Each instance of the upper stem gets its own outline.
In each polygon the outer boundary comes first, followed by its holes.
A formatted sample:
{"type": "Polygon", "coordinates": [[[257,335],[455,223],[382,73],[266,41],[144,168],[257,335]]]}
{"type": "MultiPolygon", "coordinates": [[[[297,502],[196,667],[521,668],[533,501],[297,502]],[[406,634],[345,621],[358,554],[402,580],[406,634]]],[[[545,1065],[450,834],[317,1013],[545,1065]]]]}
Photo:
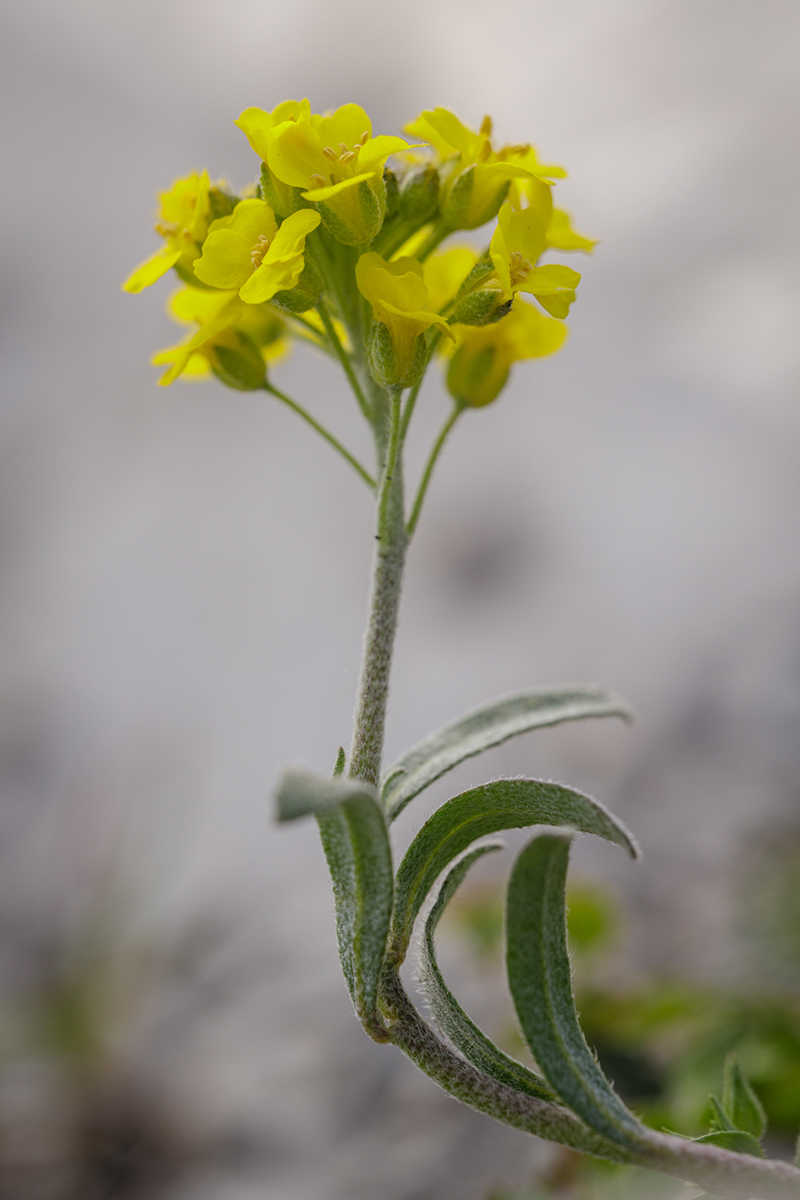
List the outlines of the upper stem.
{"type": "Polygon", "coordinates": [[[400,430],[400,389],[393,389],[390,396],[388,429],[378,495],[376,533],[369,611],[361,673],[356,703],[349,775],[378,786],[382,754],[390,671],[399,607],[399,602],[407,541],[405,529],[400,430]]]}

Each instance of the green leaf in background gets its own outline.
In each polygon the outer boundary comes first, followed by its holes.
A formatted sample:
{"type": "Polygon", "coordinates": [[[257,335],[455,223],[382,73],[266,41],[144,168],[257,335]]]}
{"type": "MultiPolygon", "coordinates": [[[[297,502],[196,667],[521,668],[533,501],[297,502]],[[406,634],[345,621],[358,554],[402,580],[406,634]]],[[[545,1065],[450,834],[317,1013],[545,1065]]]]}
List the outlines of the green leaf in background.
{"type": "Polygon", "coordinates": [[[468,713],[415,746],[394,763],[383,778],[382,801],[392,821],[408,802],[441,776],[463,761],[522,733],[568,721],[594,717],[617,716],[630,720],[631,711],[620,698],[594,687],[575,685],[558,688],[541,688],[503,697],[468,713]]]}
{"type": "Polygon", "coordinates": [[[565,888],[571,834],[563,832],[535,837],[518,856],[509,883],[507,902],[507,964],[509,983],[522,1031],[543,1074],[563,1102],[596,1131],[623,1146],[641,1145],[644,1129],[613,1090],[584,1039],[575,1010],[566,937],[565,888]]]}
{"type": "Polygon", "coordinates": [[[690,1140],[699,1143],[706,1143],[715,1145],[727,1150],[761,1158],[765,1157],[764,1151],[757,1139],[750,1134],[739,1130],[718,1130],[690,1140]]]}
{"type": "Polygon", "coordinates": [[[313,811],[316,815],[326,857],[333,881],[339,953],[346,982],[359,1017],[373,1037],[383,1041],[383,1025],[377,1010],[377,988],[385,953],[393,900],[393,869],[385,819],[374,788],[367,784],[339,776],[330,778],[299,769],[286,771],[277,786],[278,819],[289,820],[313,811]]]}
{"type": "Polygon", "coordinates": [[[725,1059],[722,1105],[727,1115],[737,1129],[748,1133],[757,1139],[761,1138],[765,1132],[767,1124],[766,1115],[760,1101],[743,1072],[735,1054],[729,1054],[725,1059]]]}
{"type": "Polygon", "coordinates": [[[711,1109],[710,1132],[737,1132],[737,1126],[732,1122],[715,1095],[711,1094],[709,1097],[709,1104],[711,1109]]]}
{"type": "Polygon", "coordinates": [[[401,963],[406,954],[415,919],[440,873],[478,838],[507,829],[539,825],[568,826],[576,830],[596,834],[622,846],[635,858],[638,854],[636,843],[623,825],[599,803],[586,795],[556,784],[542,781],[501,779],[469,790],[449,800],[430,817],[408,848],[397,872],[395,916],[393,923],[391,952],[394,962],[401,963]]]}
{"type": "Polygon", "coordinates": [[[439,969],[435,951],[435,932],[442,914],[473,863],[485,854],[504,848],[502,842],[492,842],[478,847],[464,856],[445,878],[426,923],[425,934],[421,949],[419,981],[437,1023],[442,1031],[470,1062],[491,1077],[528,1095],[547,1100],[554,1099],[552,1092],[538,1075],[501,1051],[472,1021],[463,1010],[446,985],[439,969]]]}

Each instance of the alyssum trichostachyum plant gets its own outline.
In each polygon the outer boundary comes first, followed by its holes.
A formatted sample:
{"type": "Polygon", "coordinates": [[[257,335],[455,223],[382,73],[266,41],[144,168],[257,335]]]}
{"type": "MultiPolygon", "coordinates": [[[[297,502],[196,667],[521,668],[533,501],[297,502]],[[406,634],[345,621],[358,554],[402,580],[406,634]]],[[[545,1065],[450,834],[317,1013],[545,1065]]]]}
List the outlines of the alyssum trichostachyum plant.
{"type": "Polygon", "coordinates": [[[381,769],[389,677],[404,562],[436,462],[455,421],[499,397],[514,363],[558,351],[580,275],[567,265],[541,259],[551,251],[592,251],[593,245],[553,203],[554,183],[566,172],[541,162],[530,144],[497,146],[488,117],[476,133],[445,108],[424,112],[405,128],[410,140],[374,134],[367,113],[354,103],[320,116],[306,102],[286,101],[270,112],[250,107],[237,122],[261,162],[259,181],[241,197],[203,172],[177,180],[162,197],[157,231],[165,243],[123,286],[136,293],[173,269],[182,285],[168,303],[174,318],[190,327],[186,339],[154,356],[167,369],[160,382],[211,372],[232,389],[265,391],[297,412],[343,456],[375,496],[375,548],[369,612],[349,762],[341,749],[331,778],[300,769],[287,770],[276,789],[280,820],[315,815],[333,880],[339,951],[349,994],[369,1036],[396,1045],[450,1094],[504,1123],[598,1157],[660,1170],[715,1193],[748,1197],[800,1197],[800,1169],[763,1158],[761,1106],[734,1060],[727,1064],[722,1103],[714,1101],[712,1131],[693,1140],[649,1129],[622,1103],[587,1045],[575,1013],[565,930],[565,881],[571,838],[578,832],[597,834],[637,856],[636,843],[622,824],[598,802],[565,786],[532,779],[497,779],[450,798],[424,824],[394,871],[388,828],[406,804],[457,764],[520,733],[570,720],[628,714],[621,700],[592,686],[547,687],[501,698],[465,715],[381,769]],[[448,988],[436,963],[435,932],[440,915],[474,861],[501,846],[486,837],[507,828],[551,826],[526,844],[513,867],[507,894],[507,967],[510,990],[537,1072],[507,1056],[470,1020],[448,988]],[[331,431],[270,381],[266,368],[286,351],[291,339],[309,342],[341,367],[375,441],[375,471],[358,461],[331,431]],[[404,502],[403,450],[426,370],[440,356],[453,408],[432,448],[412,504],[404,502]],[[419,1015],[399,977],[417,919],[433,896],[421,938],[419,978],[436,1025],[419,1015]],[[496,223],[481,252],[464,243],[438,249],[452,234],[496,223]]]}

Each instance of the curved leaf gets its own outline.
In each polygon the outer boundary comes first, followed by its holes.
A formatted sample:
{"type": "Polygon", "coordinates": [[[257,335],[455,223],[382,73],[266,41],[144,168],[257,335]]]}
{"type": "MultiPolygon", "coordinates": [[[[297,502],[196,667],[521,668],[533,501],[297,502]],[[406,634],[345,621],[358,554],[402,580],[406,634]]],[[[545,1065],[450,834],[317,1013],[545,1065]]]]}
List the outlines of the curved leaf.
{"type": "Polygon", "coordinates": [[[333,881],[338,943],[343,972],[358,1015],[373,1036],[383,1037],[383,1024],[377,1012],[377,989],[385,954],[393,900],[393,870],[385,818],[372,785],[339,776],[332,778],[293,768],[284,774],[278,785],[277,796],[279,818],[286,821],[313,811],[316,815],[326,857],[333,881]]]}
{"type": "Polygon", "coordinates": [[[626,848],[633,858],[639,854],[635,842],[623,825],[596,801],[585,795],[557,784],[542,781],[501,779],[469,790],[447,801],[428,820],[411,843],[399,867],[396,882],[396,900],[392,934],[391,957],[398,964],[405,957],[415,919],[438,876],[458,855],[480,837],[503,830],[541,824],[572,827],[579,831],[597,834],[626,848]]]}
{"type": "Polygon", "coordinates": [[[434,1016],[441,1030],[472,1064],[494,1079],[528,1095],[552,1101],[555,1097],[537,1074],[504,1053],[472,1022],[447,987],[439,969],[435,951],[435,931],[442,913],[473,863],[485,854],[503,848],[502,842],[493,842],[476,848],[463,857],[446,877],[427,920],[421,949],[419,981],[434,1016]]]}
{"type": "Polygon", "coordinates": [[[538,728],[591,717],[617,716],[630,719],[631,711],[620,698],[591,686],[576,685],[556,688],[540,688],[499,698],[468,713],[415,746],[394,763],[385,775],[382,791],[382,801],[392,821],[409,801],[441,776],[461,762],[515,736],[538,728]]]}
{"type": "Polygon", "coordinates": [[[615,1093],[585,1041],[574,1006],[566,936],[565,885],[571,835],[563,833],[535,837],[519,855],[510,878],[507,903],[507,964],[509,985],[524,1036],[544,1076],[563,1101],[594,1130],[627,1148],[641,1144],[644,1129],[615,1093]]]}

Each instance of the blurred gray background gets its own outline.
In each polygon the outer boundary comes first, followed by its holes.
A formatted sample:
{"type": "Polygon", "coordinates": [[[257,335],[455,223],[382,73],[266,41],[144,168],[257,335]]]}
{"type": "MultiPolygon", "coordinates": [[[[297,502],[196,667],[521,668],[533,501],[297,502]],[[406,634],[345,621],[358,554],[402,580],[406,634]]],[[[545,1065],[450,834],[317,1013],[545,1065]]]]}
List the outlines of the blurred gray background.
{"type": "MultiPolygon", "coordinates": [[[[13,1016],[1,1037],[0,1138],[12,1200],[80,1195],[65,1146],[127,1113],[152,1152],[152,1195],[192,1200],[475,1200],[527,1178],[547,1149],[455,1106],[393,1051],[370,1044],[351,1015],[336,961],[329,884],[313,826],[277,830],[270,817],[269,788],[287,761],[326,770],[349,737],[372,540],[370,499],[344,466],[277,402],[204,384],[158,389],[149,354],[175,338],[163,309],[169,283],[129,296],[118,284],[156,245],[151,226],[155,194],[193,168],[244,186],[259,165],[233,121],[243,108],[307,95],[317,111],[357,99],[379,132],[395,132],[423,108],[443,104],[474,125],[491,112],[500,140],[528,140],[570,172],[557,197],[601,247],[587,260],[568,347],[553,359],[520,367],[497,405],[464,418],[435,479],[408,569],[389,724],[389,756],[482,699],[537,682],[596,681],[625,694],[640,715],[635,727],[579,725],[522,739],[459,771],[457,785],[505,772],[554,777],[595,792],[633,827],[646,858],[634,866],[611,847],[580,844],[575,869],[620,896],[627,930],[614,969],[632,979],[654,970],[730,979],[762,970],[736,935],[741,866],[763,846],[800,836],[800,555],[800,299],[798,250],[800,10],[794,0],[530,0],[379,3],[253,0],[7,0],[1,17],[4,124],[0,577],[3,651],[0,669],[0,985],[10,1004],[47,988],[56,998],[53,1037],[75,1038],[97,1067],[94,1091],[78,1100],[47,1048],[17,1053],[28,1033],[13,1016]],[[74,995],[90,991],[103,1021],[89,1029],[74,995]]],[[[274,379],[368,454],[353,401],[313,353],[298,349],[274,379]]],[[[416,472],[447,404],[437,380],[424,391],[410,457],[416,472]]],[[[400,846],[445,792],[420,798],[399,823],[400,846]]]]}

